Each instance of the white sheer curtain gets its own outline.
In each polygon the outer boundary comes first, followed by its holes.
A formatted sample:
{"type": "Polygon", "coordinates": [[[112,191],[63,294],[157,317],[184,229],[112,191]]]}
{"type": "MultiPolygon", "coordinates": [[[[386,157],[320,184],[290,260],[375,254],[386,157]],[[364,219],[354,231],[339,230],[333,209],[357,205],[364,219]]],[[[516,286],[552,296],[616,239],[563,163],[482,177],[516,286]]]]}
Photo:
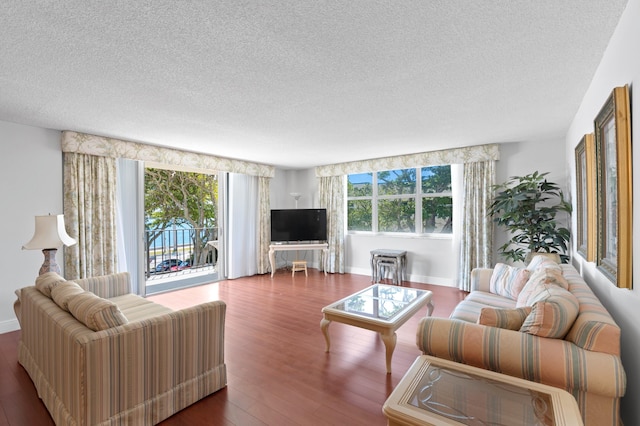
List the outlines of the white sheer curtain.
{"type": "Polygon", "coordinates": [[[73,279],[104,275],[117,272],[116,192],[116,162],[114,158],[66,152],[64,156],[64,211],[67,228],[71,236],[77,240],[77,244],[65,248],[65,275],[67,279],[73,279]]]}
{"type": "Polygon", "coordinates": [[[461,249],[459,276],[459,288],[466,291],[470,291],[470,273],[473,268],[482,267],[486,268],[492,266],[493,236],[493,222],[488,212],[492,197],[492,189],[495,179],[495,161],[483,161],[481,162],[473,162],[464,164],[462,212],[461,249]]]}
{"type": "Polygon", "coordinates": [[[117,158],[117,199],[118,271],[126,271],[130,273],[132,288],[133,293],[144,295],[145,287],[145,245],[142,237],[144,233],[144,183],[144,162],[117,158]]]}
{"type": "Polygon", "coordinates": [[[327,238],[329,254],[328,261],[328,272],[337,273],[344,273],[345,267],[345,246],[344,242],[345,216],[344,196],[345,180],[345,176],[319,177],[319,190],[320,206],[327,209],[327,238]]]}
{"type": "Polygon", "coordinates": [[[227,256],[228,262],[228,279],[254,275],[258,272],[258,235],[259,231],[258,178],[254,176],[250,176],[241,174],[229,173],[229,180],[228,191],[229,195],[228,218],[227,222],[229,239],[227,256]]]}

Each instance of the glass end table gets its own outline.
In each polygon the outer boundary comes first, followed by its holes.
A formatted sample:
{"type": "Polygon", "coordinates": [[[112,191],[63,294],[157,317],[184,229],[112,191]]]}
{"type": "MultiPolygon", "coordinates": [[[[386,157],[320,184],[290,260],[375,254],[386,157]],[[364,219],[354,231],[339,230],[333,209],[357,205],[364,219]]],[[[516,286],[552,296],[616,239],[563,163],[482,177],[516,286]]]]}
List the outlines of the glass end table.
{"type": "Polygon", "coordinates": [[[471,425],[475,426],[528,425],[561,426],[565,425],[578,426],[583,424],[577,403],[571,394],[562,389],[439,358],[424,355],[418,357],[384,404],[383,411],[387,417],[389,426],[410,425],[471,425]]]}

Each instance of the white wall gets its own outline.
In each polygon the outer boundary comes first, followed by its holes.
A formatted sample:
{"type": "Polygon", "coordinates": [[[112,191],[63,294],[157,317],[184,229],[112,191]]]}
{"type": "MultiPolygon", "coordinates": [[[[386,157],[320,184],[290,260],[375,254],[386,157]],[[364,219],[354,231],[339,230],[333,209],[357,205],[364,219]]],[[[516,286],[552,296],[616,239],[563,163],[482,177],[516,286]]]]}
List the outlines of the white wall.
{"type": "MultiPolygon", "coordinates": [[[[630,0],[579,109],[567,133],[566,146],[568,165],[575,187],[575,177],[574,150],[583,135],[594,131],[593,121],[614,87],[629,84],[631,91],[632,141],[640,139],[640,94],[634,94],[636,84],[640,84],[640,26],[637,21],[640,16],[640,0],[630,0]]],[[[622,330],[622,360],[627,376],[627,392],[622,401],[622,418],[625,425],[640,425],[640,281],[634,278],[640,278],[640,203],[640,175],[637,168],[633,174],[633,248],[633,268],[634,290],[619,289],[598,271],[594,263],[586,261],[574,251],[574,262],[590,286],[610,312],[622,330]]],[[[633,164],[640,164],[640,149],[633,149],[633,164]]]]}
{"type": "MultiPolygon", "coordinates": [[[[0,180],[3,184],[2,199],[2,207],[0,211],[0,222],[4,226],[2,242],[0,246],[0,259],[3,259],[3,278],[0,284],[0,333],[11,331],[19,328],[13,309],[13,303],[16,299],[14,290],[33,284],[44,259],[42,252],[38,250],[21,250],[22,245],[30,240],[33,235],[36,215],[55,214],[62,214],[62,156],[60,146],[61,132],[0,121],[0,144],[2,151],[0,158],[0,180]]],[[[55,258],[59,264],[63,263],[62,254],[60,250],[55,258]]]]}
{"type": "Polygon", "coordinates": [[[315,176],[315,169],[295,170],[290,170],[276,169],[275,177],[271,181],[270,187],[271,209],[290,209],[295,208],[295,199],[289,194],[294,193],[301,194],[298,203],[298,208],[319,208],[318,182],[315,176]]]}
{"type": "Polygon", "coordinates": [[[459,256],[459,250],[453,239],[449,237],[439,238],[418,237],[382,236],[359,234],[351,234],[346,236],[346,272],[363,275],[371,275],[370,252],[375,249],[382,249],[403,250],[407,251],[407,268],[408,280],[412,281],[453,287],[457,286],[457,260],[459,256]]]}

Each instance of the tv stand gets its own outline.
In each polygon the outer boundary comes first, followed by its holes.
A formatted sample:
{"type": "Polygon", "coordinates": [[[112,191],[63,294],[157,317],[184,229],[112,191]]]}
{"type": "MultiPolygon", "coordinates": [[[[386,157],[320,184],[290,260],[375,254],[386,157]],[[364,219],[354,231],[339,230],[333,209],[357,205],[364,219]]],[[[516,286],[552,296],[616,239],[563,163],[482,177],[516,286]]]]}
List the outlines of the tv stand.
{"type": "Polygon", "coordinates": [[[310,250],[321,250],[321,264],[325,275],[327,274],[328,252],[328,243],[301,243],[299,244],[270,244],[269,249],[269,258],[271,269],[271,277],[273,277],[276,269],[275,256],[276,251],[310,250]]]}

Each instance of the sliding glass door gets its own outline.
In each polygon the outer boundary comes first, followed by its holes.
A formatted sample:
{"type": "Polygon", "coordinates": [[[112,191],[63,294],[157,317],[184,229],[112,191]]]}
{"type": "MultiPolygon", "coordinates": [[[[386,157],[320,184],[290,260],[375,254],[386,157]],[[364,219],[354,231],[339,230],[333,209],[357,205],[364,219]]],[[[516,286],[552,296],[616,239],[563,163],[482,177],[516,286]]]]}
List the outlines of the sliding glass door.
{"type": "Polygon", "coordinates": [[[222,173],[208,173],[181,171],[162,166],[146,167],[142,162],[123,160],[119,162],[119,214],[122,232],[118,251],[125,254],[120,269],[130,271],[136,293],[145,295],[216,281],[224,277],[224,236],[222,231],[223,193],[224,185],[219,184],[222,173]]]}

